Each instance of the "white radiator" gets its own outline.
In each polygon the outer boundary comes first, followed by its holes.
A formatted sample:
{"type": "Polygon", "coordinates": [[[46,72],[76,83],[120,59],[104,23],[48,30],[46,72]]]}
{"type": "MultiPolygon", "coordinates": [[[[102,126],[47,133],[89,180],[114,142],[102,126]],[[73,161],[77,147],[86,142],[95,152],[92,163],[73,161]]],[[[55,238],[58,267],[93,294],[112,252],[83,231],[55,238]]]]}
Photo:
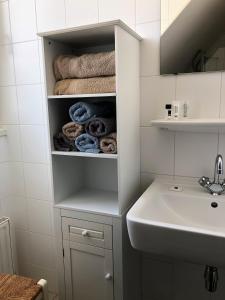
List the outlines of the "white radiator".
{"type": "Polygon", "coordinates": [[[0,218],[0,273],[7,273],[11,274],[13,273],[13,269],[12,250],[11,242],[10,229],[10,223],[8,218],[2,217],[4,218],[0,218]]]}

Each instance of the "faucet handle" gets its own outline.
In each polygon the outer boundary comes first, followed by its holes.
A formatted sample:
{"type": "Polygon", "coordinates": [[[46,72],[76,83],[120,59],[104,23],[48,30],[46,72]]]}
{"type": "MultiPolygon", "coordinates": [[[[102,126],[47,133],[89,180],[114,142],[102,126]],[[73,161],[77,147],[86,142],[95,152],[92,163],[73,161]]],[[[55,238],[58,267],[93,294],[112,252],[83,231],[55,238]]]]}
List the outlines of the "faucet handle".
{"type": "Polygon", "coordinates": [[[204,187],[211,185],[211,182],[208,177],[203,176],[198,180],[200,181],[198,181],[201,186],[204,187]]]}

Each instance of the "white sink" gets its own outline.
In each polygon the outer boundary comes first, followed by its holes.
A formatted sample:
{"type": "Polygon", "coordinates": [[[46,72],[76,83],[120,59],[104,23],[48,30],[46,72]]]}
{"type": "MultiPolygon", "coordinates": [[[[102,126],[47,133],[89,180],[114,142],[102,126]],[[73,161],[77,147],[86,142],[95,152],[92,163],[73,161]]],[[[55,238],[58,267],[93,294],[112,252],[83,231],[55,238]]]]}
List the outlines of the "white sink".
{"type": "Polygon", "coordinates": [[[127,215],[128,230],[131,243],[134,248],[142,251],[164,256],[171,257],[194,262],[219,266],[225,266],[225,195],[213,196],[207,193],[202,187],[197,184],[190,184],[189,182],[163,181],[158,179],[151,185],[132,207],[127,215]],[[218,206],[212,207],[214,201],[218,206]]]}

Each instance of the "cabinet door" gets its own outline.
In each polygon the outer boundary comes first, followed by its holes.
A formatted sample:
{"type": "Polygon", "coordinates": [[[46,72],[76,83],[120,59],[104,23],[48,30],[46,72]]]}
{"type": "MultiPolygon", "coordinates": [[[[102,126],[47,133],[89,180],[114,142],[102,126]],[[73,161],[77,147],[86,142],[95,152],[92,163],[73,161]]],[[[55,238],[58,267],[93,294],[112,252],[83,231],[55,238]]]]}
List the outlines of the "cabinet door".
{"type": "Polygon", "coordinates": [[[64,240],[64,256],[65,270],[66,292],[66,300],[113,300],[113,274],[112,251],[107,249],[101,248],[64,240]]]}

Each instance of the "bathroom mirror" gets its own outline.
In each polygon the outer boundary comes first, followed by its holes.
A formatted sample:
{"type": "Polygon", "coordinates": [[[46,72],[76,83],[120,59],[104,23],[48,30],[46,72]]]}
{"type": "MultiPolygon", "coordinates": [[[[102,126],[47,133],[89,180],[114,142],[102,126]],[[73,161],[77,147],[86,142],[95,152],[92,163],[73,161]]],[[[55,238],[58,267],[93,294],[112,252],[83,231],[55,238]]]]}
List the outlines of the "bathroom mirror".
{"type": "Polygon", "coordinates": [[[171,74],[215,71],[225,70],[225,0],[161,0],[161,27],[160,50],[160,74],[171,74]]]}

